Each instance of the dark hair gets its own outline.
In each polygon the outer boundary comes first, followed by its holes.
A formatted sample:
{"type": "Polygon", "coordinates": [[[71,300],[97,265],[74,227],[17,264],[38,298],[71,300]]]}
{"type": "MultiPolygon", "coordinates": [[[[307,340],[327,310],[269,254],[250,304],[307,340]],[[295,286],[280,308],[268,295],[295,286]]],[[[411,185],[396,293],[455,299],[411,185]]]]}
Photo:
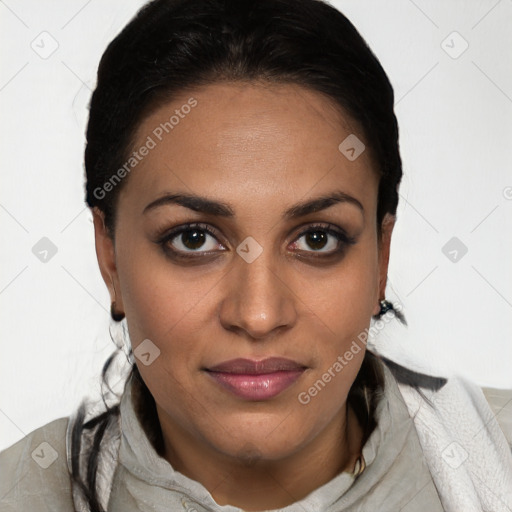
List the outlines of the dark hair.
{"type": "Polygon", "coordinates": [[[398,187],[402,174],[397,122],[393,111],[394,95],[392,87],[381,65],[350,21],[338,11],[324,2],[317,0],[156,0],[147,4],[109,45],[99,64],[97,85],[91,99],[85,156],[87,180],[86,201],[90,207],[97,206],[104,212],[107,226],[114,231],[116,199],[126,179],[103,196],[97,193],[127,161],[135,132],[144,116],[182,91],[218,81],[261,81],[297,84],[326,95],[361,125],[368,148],[375,160],[381,174],[378,198],[377,224],[379,228],[385,212],[395,214],[398,202],[398,187]]]}
{"type": "MultiPolygon", "coordinates": [[[[87,205],[101,209],[105,216],[105,224],[113,239],[115,234],[116,204],[119,192],[126,182],[126,178],[107,193],[98,193],[129,158],[137,128],[145,116],[180,93],[208,84],[220,82],[254,82],[296,84],[326,96],[357,124],[380,176],[376,222],[379,235],[385,213],[396,214],[399,184],[402,176],[393,88],[379,62],[351,22],[339,11],[320,0],[154,0],[145,5],[107,48],[99,63],[97,86],[91,98],[85,155],[87,205]]],[[[382,361],[368,350],[348,397],[365,429],[365,440],[376,425],[373,412],[383,390],[382,361]]],[[[101,511],[95,487],[96,455],[105,426],[110,416],[119,414],[119,406],[109,408],[104,400],[106,412],[85,424],[83,414],[73,427],[72,460],[78,461],[80,448],[79,435],[83,429],[98,428],[88,462],[86,476],[81,476],[76,462],[71,476],[82,490],[93,512],[101,511]]],[[[141,412],[149,432],[157,419],[152,397],[133,363],[130,374],[144,395],[145,409],[141,412]]],[[[104,383],[112,357],[103,368],[102,377],[104,383]]],[[[158,450],[159,435],[156,430],[152,441],[158,450]]]]}

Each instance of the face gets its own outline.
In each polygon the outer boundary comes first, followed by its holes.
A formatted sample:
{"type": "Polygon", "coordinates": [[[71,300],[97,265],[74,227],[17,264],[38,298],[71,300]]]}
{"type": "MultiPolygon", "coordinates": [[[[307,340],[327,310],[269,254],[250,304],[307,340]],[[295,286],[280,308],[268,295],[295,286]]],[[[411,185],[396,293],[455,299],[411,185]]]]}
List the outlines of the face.
{"type": "Polygon", "coordinates": [[[241,457],[255,449],[263,459],[276,460],[297,452],[332,426],[345,405],[347,395],[364,358],[364,344],[356,353],[353,343],[378,311],[378,301],[385,284],[391,222],[385,228],[381,246],[378,242],[376,219],[378,177],[368,151],[351,161],[337,147],[351,133],[365,141],[357,125],[319,94],[294,85],[222,84],[210,85],[181,96],[150,114],[139,126],[134,150],[148,147],[127,178],[119,195],[114,245],[102,225],[101,214],[95,211],[96,245],[102,274],[120,311],[125,312],[132,347],[136,355],[136,365],[155,400],[162,427],[226,457],[241,457]],[[340,367],[335,364],[349,350],[353,356],[340,367]]]}

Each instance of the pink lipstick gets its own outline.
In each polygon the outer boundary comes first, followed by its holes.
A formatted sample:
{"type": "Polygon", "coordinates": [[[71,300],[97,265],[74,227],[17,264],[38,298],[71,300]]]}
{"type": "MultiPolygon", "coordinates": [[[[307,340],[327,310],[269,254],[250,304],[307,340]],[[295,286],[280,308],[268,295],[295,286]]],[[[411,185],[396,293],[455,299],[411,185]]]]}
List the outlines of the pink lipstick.
{"type": "Polygon", "coordinates": [[[292,385],[303,373],[306,367],[292,360],[274,357],[259,361],[244,359],[233,359],[206,369],[207,373],[220,385],[237,396],[252,401],[261,401],[268,400],[276,396],[292,385]]]}

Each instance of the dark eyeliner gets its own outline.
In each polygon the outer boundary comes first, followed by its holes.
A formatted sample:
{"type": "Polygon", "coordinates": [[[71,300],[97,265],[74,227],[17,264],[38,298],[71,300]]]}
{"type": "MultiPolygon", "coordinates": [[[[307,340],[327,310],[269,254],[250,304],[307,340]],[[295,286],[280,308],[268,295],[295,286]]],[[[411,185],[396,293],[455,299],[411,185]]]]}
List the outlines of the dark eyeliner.
{"type": "Polygon", "coordinates": [[[215,254],[211,252],[200,251],[187,253],[178,251],[172,248],[168,243],[182,233],[196,229],[207,233],[217,240],[218,236],[208,225],[200,223],[191,223],[178,226],[170,230],[166,230],[163,234],[157,235],[156,244],[160,245],[166,255],[174,259],[182,259],[197,260],[199,254],[205,256],[210,256],[215,254]]]}
{"type": "MultiPolygon", "coordinates": [[[[187,253],[175,250],[168,243],[181,234],[185,232],[197,229],[206,233],[218,240],[217,233],[206,224],[200,223],[183,224],[161,234],[157,235],[155,243],[159,245],[167,256],[173,259],[190,260],[198,261],[198,256],[210,256],[217,255],[219,251],[211,252],[200,251],[187,253]]],[[[328,258],[344,252],[349,245],[353,245],[357,242],[356,238],[348,235],[343,229],[336,227],[331,224],[322,224],[318,223],[310,225],[296,236],[293,242],[308,234],[317,231],[321,231],[335,237],[338,241],[338,248],[328,253],[324,253],[312,250],[308,251],[299,251],[301,257],[324,258],[328,258]],[[309,256],[303,256],[306,252],[309,256]]]]}
{"type": "Polygon", "coordinates": [[[327,253],[322,253],[318,251],[310,250],[312,251],[300,251],[301,254],[308,253],[312,254],[314,258],[328,258],[344,252],[348,246],[356,244],[357,240],[356,238],[348,235],[343,229],[336,227],[331,224],[315,224],[307,226],[309,227],[301,232],[296,238],[296,240],[307,234],[317,231],[321,231],[333,236],[339,241],[339,247],[332,251],[327,253]]]}
{"type": "Polygon", "coordinates": [[[317,230],[324,231],[334,236],[340,240],[348,244],[355,244],[357,241],[355,237],[352,237],[347,234],[346,231],[331,224],[313,224],[308,227],[308,229],[301,233],[300,236],[317,230]]]}

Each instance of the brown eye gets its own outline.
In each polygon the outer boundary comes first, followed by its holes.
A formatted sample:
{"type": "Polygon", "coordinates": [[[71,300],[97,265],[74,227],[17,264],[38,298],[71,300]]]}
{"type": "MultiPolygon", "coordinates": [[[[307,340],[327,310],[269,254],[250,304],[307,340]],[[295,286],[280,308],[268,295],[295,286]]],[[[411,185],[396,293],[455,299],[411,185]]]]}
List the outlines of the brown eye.
{"type": "Polygon", "coordinates": [[[171,246],[171,248],[177,252],[189,253],[194,252],[205,252],[214,251],[220,245],[214,236],[207,230],[199,228],[183,228],[178,232],[168,235],[166,242],[167,246],[171,246]]]}
{"type": "Polygon", "coordinates": [[[328,236],[325,232],[319,231],[313,231],[306,234],[306,242],[311,249],[318,250],[324,248],[328,241],[328,236]]]}
{"type": "Polygon", "coordinates": [[[292,245],[294,249],[303,252],[316,253],[327,256],[344,251],[348,246],[356,243],[356,239],[349,236],[339,228],[329,225],[315,225],[300,234],[296,240],[292,245]]]}
{"type": "Polygon", "coordinates": [[[173,254],[177,257],[199,257],[203,253],[223,252],[225,248],[218,240],[216,233],[208,225],[190,225],[190,224],[175,228],[158,239],[157,243],[162,246],[165,252],[169,254],[173,254]]]}
{"type": "Polygon", "coordinates": [[[189,230],[185,231],[181,234],[181,238],[180,240],[183,246],[189,249],[198,249],[205,243],[206,237],[205,233],[196,229],[192,229],[194,230],[189,230]]]}

